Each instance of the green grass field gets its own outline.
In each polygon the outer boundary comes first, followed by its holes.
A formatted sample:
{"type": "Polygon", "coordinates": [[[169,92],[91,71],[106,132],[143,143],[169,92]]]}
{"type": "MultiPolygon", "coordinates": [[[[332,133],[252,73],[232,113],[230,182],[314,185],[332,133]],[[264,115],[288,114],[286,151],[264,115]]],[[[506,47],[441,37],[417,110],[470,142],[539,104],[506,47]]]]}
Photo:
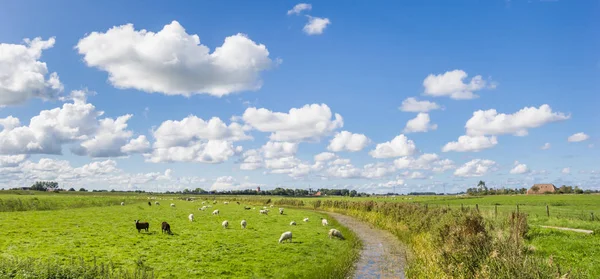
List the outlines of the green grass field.
{"type": "MultiPolygon", "coordinates": [[[[259,205],[248,205],[256,209],[244,210],[244,204],[238,206],[234,201],[225,206],[221,200],[205,211],[198,210],[202,205],[200,201],[192,202],[180,200],[160,200],[161,206],[147,206],[147,200],[129,197],[125,206],[94,206],[64,209],[36,211],[0,212],[0,256],[5,258],[16,257],[22,258],[57,259],[67,264],[70,259],[82,257],[85,261],[110,262],[116,266],[128,269],[141,266],[150,270],[159,278],[225,278],[317,278],[342,277],[352,264],[355,259],[359,244],[352,233],[331,220],[329,228],[322,227],[319,218],[326,215],[314,211],[286,208],[284,215],[279,215],[275,206],[267,216],[259,215],[259,205]],[[340,229],[348,238],[344,241],[328,238],[327,231],[332,227],[340,229]],[[135,228],[134,219],[150,222],[150,231],[139,233],[135,228]],[[293,231],[293,243],[278,244],[279,236],[286,231],[293,231]],[[171,226],[174,235],[161,234],[161,221],[167,221],[171,226]],[[244,218],[248,224],[247,229],[241,229],[240,222],[244,218]],[[225,220],[229,220],[229,229],[224,229],[220,224],[225,220]],[[211,213],[215,209],[220,209],[220,215],[214,217],[211,213]],[[195,215],[194,223],[187,220],[190,213],[195,215]],[[296,221],[297,226],[289,226],[292,220],[296,221]],[[176,207],[170,207],[169,203],[175,203],[176,207]],[[310,222],[302,221],[307,216],[310,222]]],[[[82,196],[64,195],[60,196],[41,196],[40,199],[63,199],[66,204],[82,196]]],[[[93,206],[93,199],[108,199],[87,194],[84,198],[93,206]]],[[[0,199],[29,198],[2,195],[0,199]]]]}
{"type": "MultiPolygon", "coordinates": [[[[503,220],[519,206],[519,211],[527,213],[530,229],[526,241],[535,255],[559,265],[563,271],[576,270],[586,278],[599,278],[600,272],[600,195],[563,195],[462,197],[458,196],[429,196],[292,198],[305,203],[303,207],[286,207],[285,215],[277,215],[277,204],[268,216],[260,216],[258,211],[268,199],[275,203],[284,197],[262,196],[218,196],[218,203],[205,211],[198,210],[202,205],[200,200],[195,202],[185,201],[174,195],[159,195],[161,206],[147,206],[147,194],[97,193],[64,193],[56,194],[19,192],[20,195],[6,191],[0,198],[0,260],[14,258],[33,258],[58,261],[67,265],[75,259],[83,258],[87,262],[111,263],[116,267],[130,270],[134,268],[148,270],[160,278],[185,278],[189,277],[220,278],[226,277],[248,278],[339,278],[344,276],[355,259],[359,244],[350,231],[333,222],[331,227],[339,228],[349,238],[345,241],[327,239],[327,230],[320,225],[319,220],[325,214],[309,210],[316,201],[335,200],[418,203],[429,208],[479,208],[481,214],[493,224],[495,220],[503,220]],[[594,235],[540,228],[540,224],[594,230],[594,235]],[[276,244],[280,234],[288,229],[294,233],[293,244],[276,244]],[[134,219],[150,222],[150,233],[139,233],[135,230],[134,219]],[[160,224],[164,220],[171,224],[174,235],[161,235],[160,224]],[[248,220],[248,229],[242,230],[239,224],[242,219],[248,220]],[[230,228],[226,230],[221,227],[222,220],[230,221],[230,228]],[[215,208],[222,212],[219,217],[210,215],[215,208]],[[193,212],[196,220],[190,224],[187,216],[193,212]],[[256,208],[248,211],[243,209],[244,204],[256,208]],[[288,224],[293,220],[298,223],[294,228],[288,224]],[[301,222],[304,217],[309,217],[310,223],[301,222]],[[223,205],[223,200],[231,200],[230,205],[223,205]],[[236,205],[235,200],[241,201],[242,205],[236,205]],[[125,200],[126,206],[118,205],[125,200]],[[175,208],[168,207],[173,201],[175,208]],[[550,212],[547,217],[546,204],[550,212]]],[[[199,196],[205,199],[213,200],[213,196],[199,196]]]]}

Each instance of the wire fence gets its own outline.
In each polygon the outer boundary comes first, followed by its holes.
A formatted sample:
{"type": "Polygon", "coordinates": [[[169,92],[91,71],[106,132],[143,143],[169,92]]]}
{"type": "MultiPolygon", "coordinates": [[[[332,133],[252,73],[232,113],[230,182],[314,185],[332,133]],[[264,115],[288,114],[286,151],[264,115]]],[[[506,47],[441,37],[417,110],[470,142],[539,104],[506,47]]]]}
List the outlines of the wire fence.
{"type": "Polygon", "coordinates": [[[596,209],[592,209],[569,207],[545,205],[527,205],[523,204],[507,205],[491,205],[487,204],[483,205],[475,204],[450,204],[446,205],[440,204],[428,204],[426,203],[422,206],[433,207],[447,207],[455,209],[459,208],[465,210],[469,210],[473,209],[477,210],[487,217],[496,217],[505,216],[513,212],[519,212],[528,214],[530,217],[534,217],[538,219],[552,218],[576,220],[596,222],[600,222],[600,210],[596,209]]]}

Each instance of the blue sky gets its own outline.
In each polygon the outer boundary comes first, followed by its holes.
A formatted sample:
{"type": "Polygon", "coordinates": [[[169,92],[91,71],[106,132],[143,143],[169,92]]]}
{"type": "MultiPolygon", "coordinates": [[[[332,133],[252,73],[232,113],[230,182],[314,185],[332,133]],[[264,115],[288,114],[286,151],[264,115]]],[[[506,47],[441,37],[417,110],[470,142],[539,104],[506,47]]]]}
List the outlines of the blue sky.
{"type": "Polygon", "coordinates": [[[157,1],[131,2],[104,1],[95,3],[29,1],[5,3],[0,16],[0,80],[0,118],[17,117],[20,123],[0,131],[2,186],[11,187],[42,179],[54,179],[66,186],[125,189],[238,189],[256,187],[349,188],[367,192],[413,191],[461,191],[483,180],[496,187],[521,187],[536,183],[574,184],[587,188],[600,189],[598,113],[600,62],[599,2],[595,1],[512,1],[395,1],[383,2],[357,1],[343,5],[332,1],[306,2],[312,8],[288,14],[300,1],[205,1],[166,3],[157,1]],[[408,121],[416,117],[419,109],[399,110],[404,100],[411,97],[436,104],[440,109],[420,110],[430,122],[415,121],[416,130],[405,129],[408,121]],[[24,38],[56,39],[33,59],[13,51],[25,47],[24,38]],[[169,125],[190,117],[207,121],[216,116],[228,131],[220,133],[192,121],[177,127],[169,125]],[[142,29],[158,34],[177,24],[179,37],[163,36],[152,41],[133,41],[142,29]],[[79,120],[64,105],[83,108],[90,104],[104,115],[79,120]],[[327,150],[331,140],[344,130],[357,135],[343,147],[327,150]],[[45,63],[44,81],[25,79],[34,62],[45,63]],[[130,114],[120,135],[106,130],[118,117],[130,114]],[[195,43],[179,44],[182,35],[189,40],[194,34],[209,51],[205,58],[195,43]],[[56,108],[62,109],[63,116],[45,115],[30,123],[31,118],[56,108]],[[298,116],[277,121],[279,115],[298,109],[298,116]],[[132,28],[117,34],[108,29],[133,24],[132,28]],[[54,72],[60,77],[60,86],[52,86],[50,74],[54,72]],[[329,151],[328,160],[316,161],[314,155],[329,151]],[[454,98],[459,92],[479,95],[474,98],[454,98]],[[222,54],[210,56],[219,46],[229,46],[222,54]],[[144,144],[123,148],[135,138],[144,144]],[[225,135],[237,131],[245,139],[225,135]],[[267,141],[280,149],[267,150],[267,141]],[[469,141],[452,145],[462,136],[469,141]],[[526,130],[528,135],[515,136],[515,132],[526,130]],[[314,19],[313,32],[305,30],[314,19]],[[400,135],[404,140],[386,144],[400,135]],[[74,90],[85,90],[72,99],[74,90]],[[254,108],[262,113],[245,114],[254,108]],[[334,114],[339,114],[343,120],[336,122],[334,114]]]}

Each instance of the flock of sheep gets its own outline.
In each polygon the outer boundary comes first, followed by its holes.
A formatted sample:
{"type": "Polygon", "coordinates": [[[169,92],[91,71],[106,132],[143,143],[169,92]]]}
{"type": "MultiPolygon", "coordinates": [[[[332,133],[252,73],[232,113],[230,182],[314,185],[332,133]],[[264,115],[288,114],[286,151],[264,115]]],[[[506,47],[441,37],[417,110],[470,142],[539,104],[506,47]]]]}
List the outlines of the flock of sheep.
{"type": "MultiPolygon", "coordinates": [[[[148,231],[149,227],[149,223],[145,222],[140,222],[139,220],[135,220],[135,226],[139,233],[142,230],[148,231]]],[[[345,239],[341,232],[336,229],[330,229],[328,233],[330,239],[333,238],[345,239]]],[[[292,231],[287,231],[281,234],[279,239],[279,243],[283,243],[285,240],[289,240],[289,242],[292,242],[292,231]]],[[[162,233],[166,233],[171,234],[170,225],[166,222],[162,222],[161,227],[162,233]]],[[[259,210],[259,214],[264,215],[268,215],[269,209],[265,205],[263,209],[259,210]]],[[[240,224],[242,229],[245,229],[247,225],[247,220],[241,220],[240,224]]],[[[210,205],[204,205],[198,209],[201,211],[205,211],[208,208],[213,207],[210,205]]],[[[226,220],[221,223],[223,228],[227,229],[230,223],[226,220]]],[[[329,226],[327,219],[321,218],[321,222],[323,226],[329,226]]],[[[194,222],[194,213],[189,214],[188,218],[190,222],[194,222]]],[[[212,215],[219,215],[219,210],[215,209],[212,213],[212,215]]],[[[283,216],[284,208],[279,208],[279,214],[283,216]]],[[[290,223],[291,227],[296,225],[296,221],[291,221],[290,223]]],[[[249,210],[252,208],[244,206],[244,210],[249,210]]],[[[310,218],[304,218],[303,221],[308,222],[310,218]]],[[[155,201],[155,205],[160,205],[159,201],[155,201]]],[[[170,206],[175,207],[175,203],[171,203],[170,206]]],[[[230,204],[226,200],[224,203],[225,205],[230,204]]],[[[214,199],[213,204],[215,204],[218,202],[214,199]]],[[[150,206],[153,204],[149,201],[148,204],[150,206]]],[[[203,201],[202,204],[206,204],[206,201],[203,201]]],[[[121,205],[124,206],[124,202],[121,202],[121,205]]],[[[241,203],[237,202],[238,206],[241,203]]],[[[272,209],[273,205],[270,206],[272,209]]]]}

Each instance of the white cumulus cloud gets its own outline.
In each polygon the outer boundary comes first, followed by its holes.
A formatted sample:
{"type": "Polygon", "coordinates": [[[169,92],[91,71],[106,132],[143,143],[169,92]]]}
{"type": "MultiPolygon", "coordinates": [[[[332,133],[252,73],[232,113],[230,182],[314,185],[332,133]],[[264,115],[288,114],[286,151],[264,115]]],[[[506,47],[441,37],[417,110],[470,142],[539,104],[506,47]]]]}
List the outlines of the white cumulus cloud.
{"type": "Polygon", "coordinates": [[[561,171],[561,173],[566,174],[570,174],[571,170],[570,167],[565,167],[567,168],[563,168],[561,171]]]}
{"type": "Polygon", "coordinates": [[[431,124],[430,122],[430,118],[428,113],[418,113],[418,114],[415,118],[408,120],[405,127],[403,131],[405,133],[426,132],[437,129],[437,124],[431,124]]]}
{"type": "Polygon", "coordinates": [[[415,98],[414,97],[410,97],[404,100],[399,108],[401,111],[408,112],[428,112],[434,110],[440,109],[441,107],[437,104],[435,102],[425,101],[419,101],[415,98]]]}
{"type": "Polygon", "coordinates": [[[151,150],[149,141],[148,140],[145,135],[141,135],[134,139],[131,139],[127,144],[122,147],[121,146],[121,151],[128,154],[135,153],[145,153],[151,150]]]}
{"type": "Polygon", "coordinates": [[[529,173],[530,171],[526,164],[519,163],[518,161],[515,161],[514,166],[510,171],[510,174],[520,174],[529,173]]]}
{"type": "Polygon", "coordinates": [[[201,44],[199,35],[190,35],[177,21],[173,21],[157,33],[145,30],[135,30],[133,24],[115,26],[104,32],[92,32],[79,41],[76,48],[88,66],[98,68],[109,73],[109,80],[115,87],[124,89],[131,88],[151,93],[158,92],[169,95],[189,95],[204,93],[216,96],[221,96],[236,92],[259,89],[262,84],[259,73],[270,68],[274,63],[269,57],[269,52],[265,45],[256,43],[243,34],[238,34],[225,38],[224,43],[211,53],[209,48],[201,44]]]}
{"type": "Polygon", "coordinates": [[[461,177],[479,177],[485,175],[491,171],[495,171],[497,165],[495,161],[489,160],[479,159],[475,159],[466,163],[462,166],[455,170],[454,175],[461,177]]]}
{"type": "Polygon", "coordinates": [[[475,76],[467,83],[464,82],[468,75],[462,70],[456,70],[450,71],[437,75],[431,74],[427,76],[423,82],[424,89],[424,94],[437,97],[442,96],[448,96],[453,99],[473,99],[479,96],[473,93],[486,88],[491,89],[496,87],[495,83],[490,83],[486,81],[479,75],[475,76]]]}
{"type": "Polygon", "coordinates": [[[337,133],[331,141],[327,149],[334,152],[346,151],[355,152],[360,151],[368,145],[370,141],[364,134],[357,134],[346,131],[342,131],[337,133]]]}
{"type": "Polygon", "coordinates": [[[55,42],[54,36],[45,41],[38,37],[32,40],[28,39],[24,40],[25,45],[19,44],[10,44],[0,43],[0,106],[20,104],[32,98],[53,99],[63,90],[63,86],[56,71],[49,74],[46,63],[39,61],[42,55],[42,51],[53,47],[55,42]]]}
{"type": "Polygon", "coordinates": [[[551,148],[551,144],[550,143],[546,143],[539,149],[546,150],[547,150],[551,148]]]}
{"type": "Polygon", "coordinates": [[[311,35],[318,35],[322,34],[327,26],[331,24],[331,22],[328,18],[324,18],[309,16],[307,16],[308,20],[306,24],[303,28],[303,30],[306,34],[311,35]]]}
{"type": "Polygon", "coordinates": [[[264,108],[259,109],[252,107],[246,109],[242,117],[245,122],[256,130],[263,132],[271,132],[270,139],[273,141],[296,141],[315,140],[330,134],[335,130],[343,126],[343,118],[338,114],[333,115],[330,108],[325,104],[314,104],[310,105],[306,105],[300,108],[291,108],[288,113],[280,112],[274,112],[264,108]]]}
{"type": "Polygon", "coordinates": [[[274,158],[287,157],[295,155],[298,149],[298,143],[288,142],[274,142],[268,141],[261,149],[265,158],[269,159],[274,158]]]}
{"type": "Polygon", "coordinates": [[[397,136],[391,141],[386,142],[382,143],[376,145],[375,149],[370,151],[369,154],[374,158],[389,158],[407,156],[414,154],[416,150],[416,146],[413,141],[408,139],[405,135],[402,134],[397,136]]]}
{"type": "Polygon", "coordinates": [[[548,123],[570,119],[570,116],[560,112],[553,112],[549,105],[545,104],[538,108],[534,107],[526,107],[512,114],[498,113],[495,109],[485,110],[479,110],[474,112],[472,117],[468,120],[465,126],[467,135],[474,136],[490,135],[513,134],[517,136],[524,136],[528,134],[528,129],[536,128],[548,123]]]}
{"type": "Polygon", "coordinates": [[[304,3],[300,3],[296,5],[291,9],[287,11],[287,15],[297,14],[295,15],[297,15],[303,12],[304,11],[308,11],[312,9],[312,5],[310,4],[304,3]]]}
{"type": "Polygon", "coordinates": [[[450,142],[443,146],[442,149],[443,152],[448,152],[452,151],[461,152],[478,152],[482,150],[494,147],[498,142],[496,136],[487,137],[485,136],[473,136],[463,135],[458,138],[458,141],[454,142],[450,142]]]}
{"type": "Polygon", "coordinates": [[[590,138],[589,137],[587,134],[586,134],[582,132],[571,135],[571,136],[568,137],[568,142],[579,142],[584,141],[590,138]]]}
{"type": "Polygon", "coordinates": [[[314,160],[318,162],[321,162],[333,160],[336,156],[334,153],[328,152],[323,152],[314,156],[314,160]]]}

